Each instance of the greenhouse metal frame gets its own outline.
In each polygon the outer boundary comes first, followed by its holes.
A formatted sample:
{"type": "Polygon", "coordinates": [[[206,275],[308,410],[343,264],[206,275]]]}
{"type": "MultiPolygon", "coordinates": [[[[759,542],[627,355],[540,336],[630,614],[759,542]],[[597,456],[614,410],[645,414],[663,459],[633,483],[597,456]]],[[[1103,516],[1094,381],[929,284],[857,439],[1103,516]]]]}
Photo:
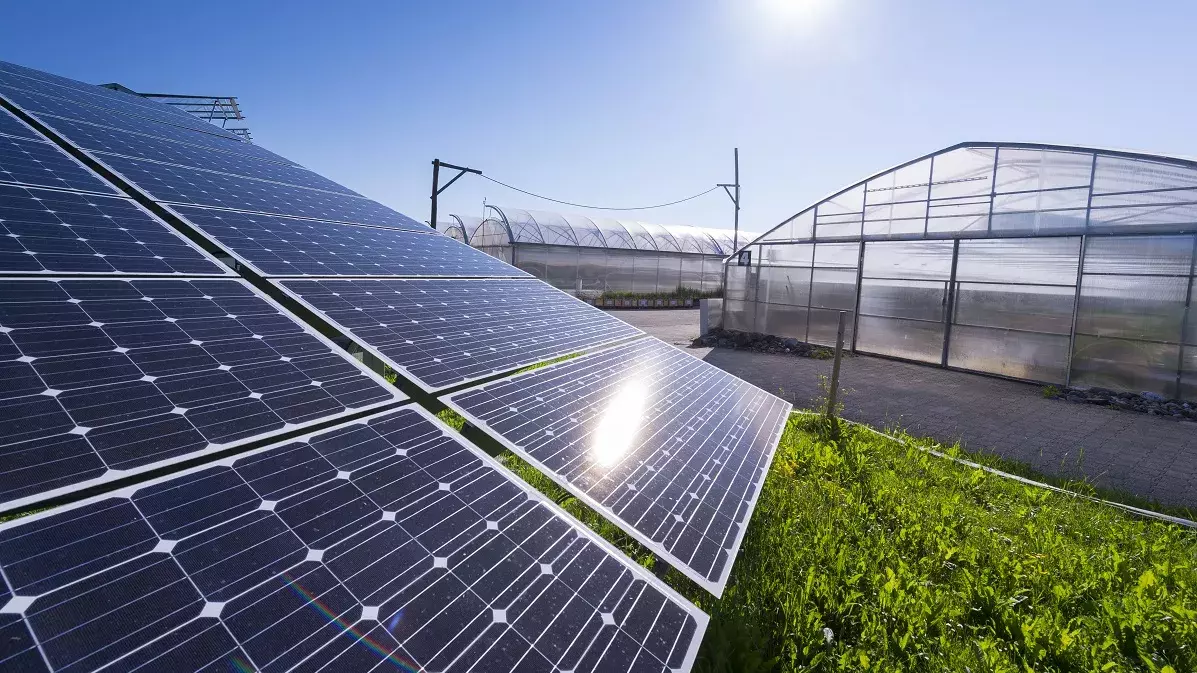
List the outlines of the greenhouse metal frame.
{"type": "MultiPolygon", "coordinates": [[[[723,262],[733,249],[733,232],[721,230],[525,210],[487,205],[484,218],[454,215],[437,226],[447,234],[522,269],[560,289],[579,296],[596,295],[606,292],[645,294],[667,294],[682,288],[704,293],[717,293],[722,286],[723,262]]],[[[741,242],[754,238],[759,234],[740,232],[741,242]]]]}
{"type": "Polygon", "coordinates": [[[1197,160],[1069,145],[966,142],[922,156],[866,178],[815,203],[744,246],[725,265],[724,327],[834,345],[839,311],[849,312],[848,337],[854,351],[1043,383],[1151,392],[1170,398],[1197,399],[1197,311],[1190,309],[1197,286],[1197,160]]]}

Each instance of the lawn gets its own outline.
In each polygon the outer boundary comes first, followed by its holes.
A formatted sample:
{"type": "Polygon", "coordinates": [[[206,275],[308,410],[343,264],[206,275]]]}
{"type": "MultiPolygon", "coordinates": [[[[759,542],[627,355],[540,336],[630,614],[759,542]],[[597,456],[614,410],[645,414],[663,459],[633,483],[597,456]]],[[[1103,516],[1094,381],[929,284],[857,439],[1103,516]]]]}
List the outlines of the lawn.
{"type": "MultiPolygon", "coordinates": [[[[1004,671],[1155,671],[1180,673],[1197,669],[1197,531],[1140,519],[1112,507],[1026,485],[939,458],[857,428],[844,427],[835,441],[810,417],[791,417],[724,596],[717,601],[671,569],[665,579],[712,616],[696,672],[831,670],[1004,671]]],[[[514,456],[505,453],[500,460],[647,566],[652,558],[633,541],[514,456]]]]}

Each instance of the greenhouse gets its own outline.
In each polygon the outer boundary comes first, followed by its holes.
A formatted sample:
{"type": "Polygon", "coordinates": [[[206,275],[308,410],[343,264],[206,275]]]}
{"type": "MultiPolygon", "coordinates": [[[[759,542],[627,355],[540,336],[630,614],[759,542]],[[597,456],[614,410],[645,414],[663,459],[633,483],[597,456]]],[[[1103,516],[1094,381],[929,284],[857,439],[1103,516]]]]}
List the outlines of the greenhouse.
{"type": "MultiPolygon", "coordinates": [[[[705,293],[717,293],[722,287],[723,260],[734,250],[732,231],[601,218],[487,206],[484,218],[452,215],[450,221],[438,223],[438,229],[455,238],[516,266],[561,289],[579,296],[595,295],[607,292],[650,294],[670,293],[680,288],[705,293]]],[[[759,235],[740,231],[740,241],[747,241],[759,235]]]]}
{"type": "Polygon", "coordinates": [[[1197,160],[1082,147],[1018,143],[962,143],[883,171],[819,201],[743,247],[728,263],[724,327],[834,345],[839,311],[848,312],[846,342],[856,351],[1037,382],[1156,393],[1171,398],[1197,399],[1197,311],[1192,310],[1197,232],[1197,160]]]}

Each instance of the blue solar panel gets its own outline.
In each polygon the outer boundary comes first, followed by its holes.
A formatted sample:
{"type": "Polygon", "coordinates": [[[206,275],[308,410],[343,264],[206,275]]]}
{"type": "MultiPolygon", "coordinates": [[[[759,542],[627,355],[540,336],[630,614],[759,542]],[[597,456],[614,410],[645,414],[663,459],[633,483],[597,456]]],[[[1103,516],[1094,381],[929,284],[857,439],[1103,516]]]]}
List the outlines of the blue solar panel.
{"type": "Polygon", "coordinates": [[[0,533],[0,616],[5,639],[0,666],[13,670],[230,671],[427,671],[523,673],[631,671],[657,673],[690,670],[708,619],[699,610],[485,455],[431,419],[427,412],[404,409],[161,479],[4,525],[0,533]]]}
{"type": "Polygon", "coordinates": [[[76,145],[89,150],[217,171],[299,186],[359,196],[355,192],[311,171],[294,165],[265,160],[244,153],[220,151],[205,147],[166,140],[70,120],[54,118],[47,120],[54,129],[76,145]]]}
{"type": "Polygon", "coordinates": [[[192,207],[174,206],[173,210],[199,229],[207,237],[220,243],[256,272],[266,276],[310,275],[315,276],[386,276],[527,277],[526,273],[482,252],[424,227],[422,232],[404,231],[192,207]]]}
{"type": "Polygon", "coordinates": [[[115,189],[97,176],[71,156],[47,141],[0,136],[0,182],[4,182],[112,194],[117,193],[115,189]]]}
{"type": "Polygon", "coordinates": [[[54,494],[116,479],[182,458],[221,450],[399,400],[397,391],[239,280],[1,279],[0,284],[0,482],[0,509],[41,500],[54,494]]]}
{"type": "Polygon", "coordinates": [[[68,100],[33,93],[0,84],[0,92],[23,110],[33,115],[49,126],[54,127],[56,119],[67,119],[110,127],[134,133],[139,133],[261,158],[265,160],[283,163],[292,163],[256,145],[193,129],[158,122],[141,117],[123,115],[106,108],[92,107],[68,100]]]}
{"type": "Polygon", "coordinates": [[[160,202],[198,205],[336,221],[427,231],[427,227],[376,202],[365,198],[298,187],[220,173],[108,155],[95,156],[160,202]]]}
{"type": "Polygon", "coordinates": [[[359,280],[288,280],[272,281],[356,340],[366,348],[430,392],[643,334],[637,329],[536,279],[450,279],[422,280],[365,279],[359,280]]]}
{"type": "Polygon", "coordinates": [[[0,85],[7,89],[17,89],[73,101],[93,107],[104,108],[111,114],[139,117],[223,137],[238,142],[242,142],[233,134],[181,110],[139,96],[42,73],[33,76],[23,73],[14,73],[12,65],[0,61],[0,85]]]}
{"type": "Polygon", "coordinates": [[[0,273],[182,274],[199,275],[230,275],[230,271],[200,251],[172,229],[128,199],[30,188],[0,184],[0,273]]]}
{"type": "Polygon", "coordinates": [[[717,596],[723,591],[790,410],[790,404],[656,339],[644,339],[450,395],[447,402],[478,427],[482,428],[717,596]]]}
{"type": "Polygon", "coordinates": [[[6,110],[0,108],[0,135],[5,135],[36,139],[42,139],[40,135],[24,124],[6,110]]]}

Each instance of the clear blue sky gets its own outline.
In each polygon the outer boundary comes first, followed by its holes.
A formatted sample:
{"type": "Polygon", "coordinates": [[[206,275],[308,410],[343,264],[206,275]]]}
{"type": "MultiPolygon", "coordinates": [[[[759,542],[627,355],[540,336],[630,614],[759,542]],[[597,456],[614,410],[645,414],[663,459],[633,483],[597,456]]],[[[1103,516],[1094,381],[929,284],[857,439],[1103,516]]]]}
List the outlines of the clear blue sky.
{"type": "MultiPolygon", "coordinates": [[[[1055,141],[1197,156],[1197,55],[1192,46],[1197,2],[893,2],[884,0],[632,0],[513,2],[301,2],[179,3],[120,1],[6,3],[0,29],[0,58],[91,82],[118,81],[135,89],[239,96],[257,142],[418,219],[426,220],[431,158],[477,166],[500,180],[562,199],[613,205],[656,204],[732,179],[731,148],[740,146],[744,228],[763,231],[827,193],[902,160],[963,140],[1055,141]]],[[[464,178],[442,196],[442,212],[479,213],[484,196],[492,203],[531,208],[557,208],[477,179],[464,178]]],[[[731,228],[730,202],[719,192],[685,205],[637,214],[638,219],[731,228]]]]}

